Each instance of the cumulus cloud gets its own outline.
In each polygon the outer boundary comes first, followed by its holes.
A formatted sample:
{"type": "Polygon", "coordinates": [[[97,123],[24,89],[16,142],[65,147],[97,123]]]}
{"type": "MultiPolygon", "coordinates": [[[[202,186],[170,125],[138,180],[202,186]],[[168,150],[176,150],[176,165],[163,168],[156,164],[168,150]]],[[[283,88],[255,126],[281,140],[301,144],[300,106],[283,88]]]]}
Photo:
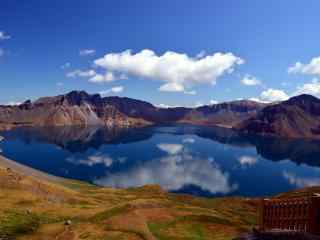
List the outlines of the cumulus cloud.
{"type": "Polygon", "coordinates": [[[291,97],[303,94],[309,94],[320,98],[320,83],[319,79],[316,78],[311,81],[298,86],[296,88],[291,94],[287,94],[284,90],[277,89],[273,89],[271,88],[266,90],[261,93],[259,98],[250,98],[250,100],[261,102],[265,102],[266,103],[271,102],[284,101],[290,98],[291,97]]]}
{"type": "Polygon", "coordinates": [[[184,94],[191,95],[195,95],[198,93],[194,90],[190,90],[192,91],[184,91],[184,94]]]}
{"type": "Polygon", "coordinates": [[[269,102],[284,101],[288,99],[290,97],[282,90],[269,88],[269,89],[266,90],[262,92],[260,96],[260,100],[265,102],[269,102]]]}
{"type": "Polygon", "coordinates": [[[311,60],[310,62],[305,64],[300,62],[296,62],[295,65],[292,66],[288,68],[288,71],[289,73],[300,74],[315,75],[320,76],[320,57],[316,57],[312,59],[311,60]]]}
{"type": "Polygon", "coordinates": [[[11,38],[11,36],[7,34],[3,31],[0,31],[0,40],[7,40],[11,38]]]}
{"type": "Polygon", "coordinates": [[[206,51],[203,50],[199,52],[196,56],[197,59],[203,58],[206,54],[206,51]]]}
{"type": "Polygon", "coordinates": [[[247,74],[247,76],[246,74],[242,80],[241,78],[241,82],[243,85],[250,86],[260,85],[263,83],[260,80],[253,76],[247,74]]]}
{"type": "Polygon", "coordinates": [[[160,143],[162,144],[158,144],[157,147],[161,150],[167,153],[172,155],[180,153],[183,149],[183,145],[179,144],[174,144],[164,143],[160,143]]]}
{"type": "Polygon", "coordinates": [[[231,73],[234,69],[234,67],[244,63],[242,59],[230,53],[216,53],[212,55],[200,56],[194,58],[187,55],[170,51],[166,52],[162,55],[158,55],[151,50],[145,49],[137,53],[133,53],[129,50],[118,53],[110,53],[101,58],[95,60],[94,62],[96,66],[106,70],[108,72],[116,72],[141,78],[161,81],[165,83],[158,89],[161,91],[178,92],[182,92],[191,87],[200,84],[215,84],[218,78],[227,73],[231,73]]]}
{"type": "Polygon", "coordinates": [[[218,101],[214,100],[211,99],[209,102],[210,105],[214,105],[220,103],[218,101]]]}
{"type": "Polygon", "coordinates": [[[236,190],[238,186],[229,182],[229,175],[227,172],[223,172],[213,159],[205,159],[192,156],[186,152],[182,152],[179,154],[169,155],[159,159],[155,159],[146,163],[137,165],[125,172],[109,173],[106,176],[95,181],[95,183],[99,185],[123,188],[142,186],[148,184],[160,184],[165,189],[169,191],[177,191],[188,185],[193,185],[198,187],[213,194],[221,193],[226,194],[236,190]]]}
{"type": "Polygon", "coordinates": [[[110,88],[110,89],[99,92],[99,94],[103,96],[104,95],[106,95],[110,93],[120,93],[124,91],[124,87],[122,86],[117,86],[110,88]]]}
{"type": "Polygon", "coordinates": [[[104,74],[97,73],[96,71],[91,69],[87,70],[80,70],[78,69],[67,73],[66,76],[72,78],[80,77],[83,78],[89,78],[88,81],[91,82],[96,83],[100,83],[111,82],[116,80],[125,79],[127,78],[124,74],[120,74],[116,75],[115,74],[111,72],[107,72],[104,74]]]}
{"type": "Polygon", "coordinates": [[[67,73],[67,77],[73,78],[78,77],[92,77],[96,75],[96,72],[93,70],[84,70],[86,71],[78,70],[73,70],[75,71],[69,72],[67,73]]]}
{"type": "Polygon", "coordinates": [[[295,174],[290,172],[284,171],[283,173],[283,177],[288,180],[288,181],[290,184],[300,188],[307,187],[315,186],[319,186],[320,184],[320,178],[312,177],[300,177],[295,174]]]}
{"type": "Polygon", "coordinates": [[[90,56],[91,54],[91,56],[95,54],[96,52],[96,50],[92,49],[83,49],[79,51],[79,55],[82,56],[90,56]]]}
{"type": "Polygon", "coordinates": [[[306,94],[310,94],[313,95],[317,97],[320,97],[320,81],[317,79],[313,79],[312,81],[304,84],[300,86],[298,86],[296,92],[295,91],[294,95],[306,94]]]}
{"type": "Polygon", "coordinates": [[[192,91],[185,90],[184,86],[181,84],[173,82],[174,83],[168,83],[164,84],[159,87],[159,91],[166,92],[183,92],[184,94],[191,95],[195,95],[198,93],[194,90],[190,90],[192,91]]]}
{"type": "Polygon", "coordinates": [[[159,87],[159,91],[170,92],[184,92],[185,90],[184,86],[182,84],[174,82],[170,83],[168,83],[164,84],[159,87]]]}
{"type": "Polygon", "coordinates": [[[100,83],[111,82],[117,80],[122,80],[127,79],[127,76],[124,74],[120,74],[116,76],[113,72],[107,72],[104,74],[96,74],[88,80],[90,81],[88,82],[96,83],[100,83]]]}

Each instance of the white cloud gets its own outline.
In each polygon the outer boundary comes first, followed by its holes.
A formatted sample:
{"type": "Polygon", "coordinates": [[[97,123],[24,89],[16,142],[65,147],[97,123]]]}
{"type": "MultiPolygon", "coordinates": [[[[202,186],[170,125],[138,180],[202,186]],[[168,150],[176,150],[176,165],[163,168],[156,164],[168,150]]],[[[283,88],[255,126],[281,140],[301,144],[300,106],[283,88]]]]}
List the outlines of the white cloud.
{"type": "Polygon", "coordinates": [[[177,154],[181,152],[183,148],[183,145],[179,144],[174,144],[164,143],[160,143],[162,144],[158,144],[157,147],[161,150],[168,153],[169,154],[174,155],[172,154],[177,154]]]}
{"type": "Polygon", "coordinates": [[[312,80],[312,81],[304,83],[304,84],[297,86],[296,90],[290,94],[288,94],[284,91],[279,89],[273,89],[271,88],[266,90],[261,93],[259,98],[250,98],[250,100],[267,103],[270,102],[284,101],[289,99],[291,97],[303,94],[307,94],[315,96],[320,98],[320,83],[319,79],[316,78],[312,80]]]}
{"type": "Polygon", "coordinates": [[[162,85],[159,87],[159,91],[170,92],[184,92],[185,90],[184,91],[184,86],[182,84],[174,82],[170,83],[167,83],[163,85],[162,85]]]}
{"type": "Polygon", "coordinates": [[[89,82],[99,83],[100,82],[110,82],[115,80],[115,78],[112,72],[107,72],[105,75],[99,74],[94,75],[94,76],[89,79],[89,82]]]}
{"type": "Polygon", "coordinates": [[[264,100],[263,100],[260,98],[251,97],[251,98],[248,99],[248,100],[256,102],[261,103],[267,104],[273,102],[269,100],[270,101],[264,100]]]}
{"type": "Polygon", "coordinates": [[[112,72],[107,72],[103,75],[104,74],[97,74],[90,78],[88,81],[94,83],[100,83],[111,82],[117,80],[122,80],[127,79],[127,76],[124,74],[120,74],[117,76],[112,72]]]}
{"type": "Polygon", "coordinates": [[[285,171],[283,173],[284,178],[287,179],[290,184],[300,188],[307,187],[315,186],[319,186],[320,184],[320,178],[313,177],[300,177],[293,173],[292,173],[285,171]]]}
{"type": "Polygon", "coordinates": [[[195,95],[198,93],[194,90],[190,90],[192,91],[184,91],[184,94],[191,95],[195,95]]]}
{"type": "Polygon", "coordinates": [[[266,90],[262,92],[260,96],[260,100],[265,102],[269,102],[284,101],[288,99],[290,97],[282,90],[269,88],[269,89],[266,90]]]}
{"type": "Polygon", "coordinates": [[[97,52],[93,49],[83,49],[79,51],[79,55],[82,56],[90,56],[91,54],[91,56],[95,54],[97,52]]]}
{"type": "Polygon", "coordinates": [[[196,107],[194,108],[200,107],[204,105],[201,101],[197,101],[193,106],[190,107],[196,107]]]}
{"type": "Polygon", "coordinates": [[[11,36],[2,31],[0,31],[0,40],[7,40],[11,38],[11,36]]]}
{"type": "Polygon", "coordinates": [[[297,89],[294,95],[306,94],[310,94],[316,96],[316,97],[320,97],[320,81],[317,79],[313,79],[311,82],[303,84],[303,85],[297,87],[297,89]]]}
{"type": "Polygon", "coordinates": [[[124,87],[122,86],[116,86],[114,87],[113,87],[107,90],[99,92],[100,95],[106,95],[110,93],[120,93],[124,91],[124,87]]]}
{"type": "Polygon", "coordinates": [[[214,105],[220,103],[218,101],[214,100],[211,99],[209,102],[210,105],[214,105]]]}
{"type": "Polygon", "coordinates": [[[258,160],[256,157],[254,157],[245,155],[243,156],[242,156],[238,158],[238,162],[243,166],[251,166],[256,164],[258,160]]]}
{"type": "Polygon", "coordinates": [[[118,86],[111,88],[111,91],[115,93],[118,93],[123,92],[124,88],[123,86],[118,86]]]}
{"type": "Polygon", "coordinates": [[[84,71],[80,70],[75,70],[66,74],[68,78],[69,77],[73,78],[76,77],[92,77],[97,75],[95,71],[93,70],[88,70],[84,71]]]}
{"type": "Polygon", "coordinates": [[[165,104],[159,103],[161,104],[157,104],[156,107],[161,108],[170,108],[183,107],[180,105],[171,105],[165,104]]]}
{"type": "Polygon", "coordinates": [[[291,73],[297,74],[297,73],[301,74],[314,75],[320,76],[320,57],[316,57],[310,60],[312,61],[308,62],[310,63],[304,64],[300,62],[296,62],[296,64],[288,68],[288,72],[291,73]]]}
{"type": "Polygon", "coordinates": [[[23,103],[21,102],[11,101],[9,102],[5,105],[13,106],[17,106],[23,103]]]}
{"type": "Polygon", "coordinates": [[[187,89],[195,85],[202,84],[215,84],[218,78],[227,73],[231,73],[236,65],[239,65],[245,63],[242,59],[230,53],[217,53],[199,58],[192,58],[187,55],[169,51],[159,56],[151,50],[146,49],[134,54],[129,50],[119,53],[110,53],[101,58],[94,60],[95,65],[108,71],[121,73],[141,78],[161,81],[166,82],[159,89],[160,91],[183,92],[187,89]]]}
{"type": "Polygon", "coordinates": [[[203,50],[199,52],[196,56],[197,59],[201,59],[202,58],[206,55],[206,51],[203,50]]]}
{"type": "Polygon", "coordinates": [[[262,84],[260,80],[253,76],[247,74],[247,76],[246,74],[242,80],[241,78],[241,82],[243,85],[250,86],[260,85],[262,84]]]}

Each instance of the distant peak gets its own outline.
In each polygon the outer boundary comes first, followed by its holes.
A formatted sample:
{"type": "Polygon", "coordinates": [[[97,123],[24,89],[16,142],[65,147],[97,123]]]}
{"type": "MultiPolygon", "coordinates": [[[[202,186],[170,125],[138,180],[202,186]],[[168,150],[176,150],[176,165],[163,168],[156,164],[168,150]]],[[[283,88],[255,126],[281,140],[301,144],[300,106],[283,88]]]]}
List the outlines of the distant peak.
{"type": "Polygon", "coordinates": [[[86,91],[82,90],[78,91],[80,90],[76,90],[72,91],[66,94],[66,96],[89,96],[89,95],[86,91]]]}
{"type": "Polygon", "coordinates": [[[291,103],[295,103],[299,102],[301,103],[306,102],[310,103],[308,102],[320,102],[320,99],[319,99],[316,97],[312,95],[306,94],[300,94],[302,95],[295,96],[286,101],[286,102],[291,103]]]}
{"type": "Polygon", "coordinates": [[[89,101],[91,97],[92,96],[85,91],[71,91],[64,96],[67,101],[71,104],[79,105],[84,102],[87,101],[89,101]]]}

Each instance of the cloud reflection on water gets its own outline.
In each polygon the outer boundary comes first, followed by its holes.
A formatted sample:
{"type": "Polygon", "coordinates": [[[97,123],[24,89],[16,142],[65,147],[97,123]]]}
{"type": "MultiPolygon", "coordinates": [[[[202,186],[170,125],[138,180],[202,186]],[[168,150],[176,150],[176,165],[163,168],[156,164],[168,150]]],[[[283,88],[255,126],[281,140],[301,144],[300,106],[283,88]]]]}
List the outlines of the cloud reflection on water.
{"type": "Polygon", "coordinates": [[[290,184],[295,186],[299,188],[316,186],[320,186],[320,178],[316,177],[302,177],[298,176],[294,173],[286,171],[284,171],[283,174],[283,176],[290,184]]]}
{"type": "Polygon", "coordinates": [[[146,162],[143,164],[139,164],[124,172],[107,173],[105,177],[95,180],[96,184],[100,185],[124,188],[140,186],[148,184],[160,184],[164,189],[172,191],[177,191],[188,185],[196,186],[213,194],[226,194],[230,193],[238,188],[238,184],[231,184],[230,181],[228,172],[223,172],[219,166],[216,163],[213,158],[202,158],[192,155],[189,150],[178,144],[161,144],[160,148],[168,153],[166,156],[146,162]]]}

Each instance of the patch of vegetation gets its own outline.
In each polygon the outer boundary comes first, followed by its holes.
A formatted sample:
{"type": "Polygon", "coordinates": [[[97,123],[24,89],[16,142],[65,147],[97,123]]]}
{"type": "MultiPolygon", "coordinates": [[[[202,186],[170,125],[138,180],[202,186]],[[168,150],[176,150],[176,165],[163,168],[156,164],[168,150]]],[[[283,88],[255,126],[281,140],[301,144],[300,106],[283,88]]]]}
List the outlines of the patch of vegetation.
{"type": "Polygon", "coordinates": [[[19,235],[31,233],[37,230],[41,223],[51,221],[47,217],[38,215],[33,213],[22,212],[14,211],[8,211],[4,213],[4,216],[1,216],[0,223],[0,239],[13,239],[17,236],[19,235]]]}
{"type": "Polygon", "coordinates": [[[203,240],[204,238],[203,228],[200,224],[194,223],[185,224],[174,221],[175,222],[167,223],[149,223],[148,225],[149,229],[156,238],[160,240],[179,240],[177,239],[203,240]],[[169,229],[173,229],[174,235],[168,235],[169,229]]]}
{"type": "Polygon", "coordinates": [[[90,191],[101,188],[97,186],[89,183],[83,182],[72,180],[69,181],[65,181],[63,182],[63,186],[69,188],[73,190],[77,190],[77,191],[81,190],[85,191],[86,190],[90,191]]]}
{"type": "Polygon", "coordinates": [[[29,234],[34,232],[43,224],[48,224],[53,223],[62,222],[66,219],[63,218],[50,216],[45,214],[38,214],[30,212],[18,210],[8,210],[3,213],[0,217],[0,239],[10,240],[15,238],[20,235],[29,234]]]}
{"type": "Polygon", "coordinates": [[[128,212],[129,208],[129,205],[120,205],[122,206],[117,206],[115,207],[102,212],[95,215],[91,220],[95,222],[98,222],[106,220],[114,216],[120,215],[124,213],[128,212]]]}
{"type": "Polygon", "coordinates": [[[187,215],[185,216],[179,217],[177,221],[181,222],[182,221],[195,222],[199,223],[214,224],[228,225],[230,226],[234,224],[230,221],[229,220],[214,216],[204,215],[187,215]]]}
{"type": "Polygon", "coordinates": [[[27,206],[34,206],[36,203],[36,201],[32,200],[21,200],[16,203],[17,205],[26,207],[27,206]]]}
{"type": "Polygon", "coordinates": [[[175,229],[172,231],[178,234],[177,229],[178,228],[180,233],[189,237],[182,239],[190,239],[199,240],[204,239],[204,225],[213,224],[225,225],[232,226],[232,222],[228,220],[220,218],[215,216],[203,215],[188,215],[179,217],[173,221],[166,223],[149,223],[148,225],[149,229],[158,239],[163,240],[180,239],[172,236],[168,236],[169,229],[175,229]]]}
{"type": "MultiPolygon", "coordinates": [[[[66,223],[70,221],[70,228],[75,235],[84,240],[120,239],[149,239],[153,237],[160,240],[205,240],[209,239],[222,240],[231,239],[241,232],[247,232],[257,221],[257,204],[253,201],[248,201],[242,198],[217,198],[211,199],[194,197],[189,195],[178,195],[164,192],[157,186],[147,186],[135,189],[115,189],[98,187],[90,184],[69,180],[50,183],[43,181],[41,187],[48,190],[45,195],[42,191],[30,194],[29,190],[31,186],[39,186],[39,181],[31,177],[19,183],[19,189],[0,189],[0,240],[13,240],[25,235],[30,239],[48,239],[64,233],[66,223]],[[51,196],[63,196],[61,202],[50,201],[51,196]],[[27,208],[33,210],[27,212],[27,208]]],[[[2,178],[0,174],[0,184],[2,178]]],[[[6,175],[2,179],[7,179],[6,175]]],[[[5,170],[4,174],[8,174],[5,170]]]]}

